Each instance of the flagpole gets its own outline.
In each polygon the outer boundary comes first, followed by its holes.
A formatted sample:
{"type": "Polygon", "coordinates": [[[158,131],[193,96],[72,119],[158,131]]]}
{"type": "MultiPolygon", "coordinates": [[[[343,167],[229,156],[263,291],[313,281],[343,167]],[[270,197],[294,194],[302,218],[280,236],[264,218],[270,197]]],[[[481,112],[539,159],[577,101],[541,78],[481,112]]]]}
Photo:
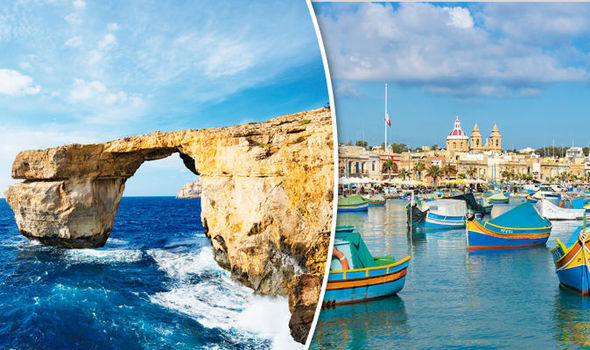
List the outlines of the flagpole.
{"type": "Polygon", "coordinates": [[[388,120],[387,111],[387,83],[385,83],[385,117],[384,115],[385,120],[384,124],[385,134],[384,153],[384,154],[388,154],[386,153],[387,145],[387,118],[388,120]]]}

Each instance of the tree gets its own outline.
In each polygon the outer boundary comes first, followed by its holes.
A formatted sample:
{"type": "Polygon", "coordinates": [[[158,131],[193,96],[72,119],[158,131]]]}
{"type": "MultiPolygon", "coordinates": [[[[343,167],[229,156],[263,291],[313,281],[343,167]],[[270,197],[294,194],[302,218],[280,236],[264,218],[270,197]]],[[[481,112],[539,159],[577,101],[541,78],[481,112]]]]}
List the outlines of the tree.
{"type": "Polygon", "coordinates": [[[387,178],[391,178],[391,172],[397,172],[398,168],[396,163],[391,159],[388,159],[384,162],[383,167],[383,171],[387,171],[389,173],[389,177],[387,178]]]}
{"type": "Polygon", "coordinates": [[[512,174],[511,173],[508,169],[506,169],[501,172],[501,175],[504,180],[505,179],[509,180],[510,179],[512,174]]]}
{"type": "Polygon", "coordinates": [[[393,153],[402,153],[408,150],[406,144],[404,144],[392,143],[391,146],[393,153]]]}
{"type": "Polygon", "coordinates": [[[465,176],[467,175],[463,173],[459,173],[458,176],[459,179],[466,179],[467,176],[465,176]]]}
{"type": "Polygon", "coordinates": [[[399,173],[399,175],[403,178],[401,179],[405,179],[403,180],[407,179],[405,178],[410,176],[410,174],[409,170],[408,170],[404,168],[405,169],[402,169],[399,173]]]}
{"type": "Polygon", "coordinates": [[[363,140],[359,140],[357,141],[356,141],[355,145],[361,147],[365,148],[366,149],[368,145],[368,142],[363,140]]]}
{"type": "Polygon", "coordinates": [[[414,166],[414,172],[417,174],[418,178],[421,178],[421,174],[425,169],[426,168],[424,163],[420,161],[414,166]]]}
{"type": "Polygon", "coordinates": [[[431,146],[431,149],[434,150],[438,150],[439,148],[437,144],[435,144],[431,146]]]}
{"type": "Polygon", "coordinates": [[[470,166],[467,170],[467,174],[470,178],[474,178],[474,176],[477,172],[477,169],[474,167],[470,166]]]}
{"type": "Polygon", "coordinates": [[[446,164],[442,169],[442,170],[447,177],[451,174],[456,173],[456,169],[454,165],[450,164],[446,164]]]}
{"type": "Polygon", "coordinates": [[[436,182],[438,178],[441,174],[441,170],[437,165],[433,165],[427,169],[427,176],[430,176],[433,180],[433,186],[436,186],[436,182]]]}

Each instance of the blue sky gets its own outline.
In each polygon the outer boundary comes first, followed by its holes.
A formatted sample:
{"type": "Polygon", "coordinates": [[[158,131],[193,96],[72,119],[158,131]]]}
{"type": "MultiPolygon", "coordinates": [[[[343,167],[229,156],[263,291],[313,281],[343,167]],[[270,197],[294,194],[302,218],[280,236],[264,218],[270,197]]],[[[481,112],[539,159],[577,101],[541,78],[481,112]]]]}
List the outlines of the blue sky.
{"type": "Polygon", "coordinates": [[[551,144],[571,146],[573,139],[577,146],[590,146],[590,4],[584,3],[473,3],[469,4],[427,3],[315,3],[314,7],[326,48],[330,70],[333,81],[339,141],[364,139],[373,144],[383,143],[384,83],[389,83],[388,109],[392,122],[388,140],[416,146],[437,144],[442,147],[457,115],[460,119],[464,130],[470,134],[476,121],[483,135],[487,137],[496,121],[503,136],[503,148],[538,147],[551,144]]]}
{"type": "MultiPolygon", "coordinates": [[[[260,1],[252,2],[206,1],[167,2],[159,1],[127,1],[39,0],[13,2],[0,8],[0,85],[0,183],[2,189],[15,181],[10,179],[11,162],[19,151],[73,143],[92,143],[159,130],[163,131],[231,125],[247,122],[266,120],[276,116],[321,107],[329,99],[318,42],[305,1],[260,1]]],[[[176,155],[163,160],[145,163],[128,182],[124,195],[174,195],[183,184],[195,179],[176,155]]]]}

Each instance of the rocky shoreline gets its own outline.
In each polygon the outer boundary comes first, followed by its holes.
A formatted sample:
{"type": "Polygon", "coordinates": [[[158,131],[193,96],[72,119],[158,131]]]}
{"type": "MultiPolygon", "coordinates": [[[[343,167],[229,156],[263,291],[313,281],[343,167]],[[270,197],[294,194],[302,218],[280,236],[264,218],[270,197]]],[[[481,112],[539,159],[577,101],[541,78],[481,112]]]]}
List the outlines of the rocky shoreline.
{"type": "Polygon", "coordinates": [[[101,247],[108,239],[126,180],[131,177],[143,162],[164,158],[178,152],[188,169],[200,177],[203,227],[212,244],[215,260],[236,279],[261,294],[288,295],[292,316],[290,324],[293,337],[300,342],[305,341],[313,316],[326,263],[332,216],[334,170],[332,125],[329,110],[319,109],[280,117],[264,122],[220,128],[186,130],[127,137],[104,143],[86,145],[72,144],[49,149],[25,151],[18,154],[13,164],[12,178],[26,180],[9,187],[5,192],[6,199],[13,210],[19,230],[24,236],[52,245],[62,245],[70,248],[101,247]]]}

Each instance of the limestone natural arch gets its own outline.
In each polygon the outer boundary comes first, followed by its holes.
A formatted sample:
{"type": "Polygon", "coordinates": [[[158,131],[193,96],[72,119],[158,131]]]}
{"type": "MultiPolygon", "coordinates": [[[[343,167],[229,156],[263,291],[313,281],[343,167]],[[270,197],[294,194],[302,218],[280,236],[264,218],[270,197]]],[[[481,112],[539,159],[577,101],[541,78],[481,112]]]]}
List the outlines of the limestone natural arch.
{"type": "Polygon", "coordinates": [[[178,151],[188,169],[199,175],[202,186],[201,218],[207,235],[211,241],[216,261],[242,283],[263,294],[288,295],[292,318],[290,324],[295,340],[304,341],[315,311],[326,261],[332,217],[334,169],[332,126],[329,109],[322,109],[275,118],[266,122],[219,128],[187,130],[127,137],[104,143],[87,145],[69,145],[43,150],[20,152],[13,163],[12,178],[26,180],[9,187],[4,194],[13,211],[20,232],[29,238],[73,248],[102,246],[110,233],[125,183],[145,161],[164,158],[178,151]]]}

